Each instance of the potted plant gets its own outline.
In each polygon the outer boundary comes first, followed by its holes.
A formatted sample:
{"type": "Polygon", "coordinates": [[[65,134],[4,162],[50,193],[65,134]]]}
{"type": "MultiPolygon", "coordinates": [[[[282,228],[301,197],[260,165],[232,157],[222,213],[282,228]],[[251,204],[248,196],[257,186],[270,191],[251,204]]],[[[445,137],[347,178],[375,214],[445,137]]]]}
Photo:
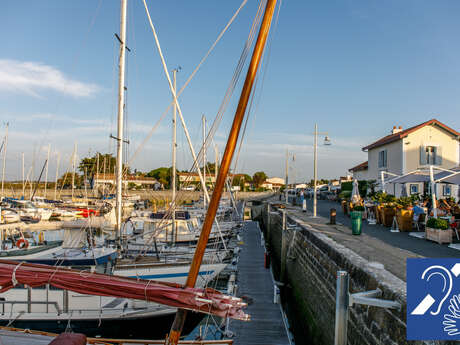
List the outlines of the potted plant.
{"type": "Polygon", "coordinates": [[[359,235],[361,234],[362,224],[362,214],[365,208],[361,205],[355,205],[357,206],[353,206],[353,210],[350,214],[352,222],[352,234],[355,235],[359,235]]]}
{"type": "Polygon", "coordinates": [[[386,203],[383,209],[383,219],[382,224],[387,227],[391,227],[393,223],[393,219],[396,214],[396,204],[394,203],[386,203]]]}
{"type": "Polygon", "coordinates": [[[426,224],[426,229],[425,233],[426,239],[435,241],[440,244],[445,243],[452,243],[452,231],[449,227],[448,221],[443,219],[437,218],[430,218],[426,224]]]}
{"type": "Polygon", "coordinates": [[[411,231],[412,229],[413,214],[412,207],[412,199],[409,197],[402,197],[397,200],[397,210],[396,214],[398,225],[400,231],[411,231]]]}

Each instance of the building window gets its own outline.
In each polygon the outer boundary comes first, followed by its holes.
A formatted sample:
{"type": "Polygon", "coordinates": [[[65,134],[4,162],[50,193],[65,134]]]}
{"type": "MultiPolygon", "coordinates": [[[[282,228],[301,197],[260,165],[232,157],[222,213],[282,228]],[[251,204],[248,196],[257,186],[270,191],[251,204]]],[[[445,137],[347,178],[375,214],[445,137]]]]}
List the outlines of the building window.
{"type": "Polygon", "coordinates": [[[410,193],[411,195],[416,194],[420,193],[419,192],[419,185],[417,184],[410,184],[410,193]]]}
{"type": "Polygon", "coordinates": [[[442,165],[442,151],[440,146],[421,146],[420,149],[420,164],[423,165],[442,165]]]}
{"type": "Polygon", "coordinates": [[[443,185],[442,192],[443,192],[443,196],[451,196],[451,186],[449,185],[443,185]]]}
{"type": "Polygon", "coordinates": [[[378,161],[378,166],[379,168],[383,168],[387,167],[387,150],[383,150],[379,152],[378,161]]]}
{"type": "Polygon", "coordinates": [[[436,148],[433,146],[426,146],[425,149],[426,159],[426,163],[429,165],[433,165],[435,164],[436,152],[436,148]]]}

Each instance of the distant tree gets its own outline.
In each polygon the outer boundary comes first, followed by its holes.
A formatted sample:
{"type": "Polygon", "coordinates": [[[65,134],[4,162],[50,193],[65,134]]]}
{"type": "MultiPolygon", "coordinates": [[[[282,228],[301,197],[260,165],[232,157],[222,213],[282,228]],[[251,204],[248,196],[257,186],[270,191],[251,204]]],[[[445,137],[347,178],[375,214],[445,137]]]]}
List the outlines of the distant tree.
{"type": "MultiPolygon", "coordinates": [[[[317,185],[320,185],[329,184],[329,180],[325,179],[317,179],[317,185]]],[[[311,178],[310,183],[307,184],[311,187],[315,186],[314,185],[314,179],[312,179],[311,178]]]]}
{"type": "MultiPolygon", "coordinates": [[[[159,182],[166,188],[170,188],[171,178],[172,167],[162,167],[155,169],[146,174],[145,176],[155,178],[159,182]]],[[[176,176],[178,171],[176,169],[176,176]]],[[[176,181],[178,182],[177,177],[176,177],[176,181]]]]}
{"type": "Polygon", "coordinates": [[[258,188],[266,181],[268,177],[267,176],[263,171],[259,171],[254,174],[252,179],[254,184],[256,188],[258,188]]]}
{"type": "Polygon", "coordinates": [[[248,183],[252,182],[252,177],[246,174],[238,174],[233,177],[232,186],[239,186],[241,191],[244,191],[245,189],[245,184],[248,183]]]}
{"type": "MultiPolygon", "coordinates": [[[[215,163],[207,162],[206,167],[206,173],[216,174],[215,173],[216,167],[215,163]]],[[[202,173],[203,172],[203,168],[201,168],[202,173]]]]}
{"type": "MultiPolygon", "coordinates": [[[[73,173],[69,172],[64,174],[59,178],[57,182],[59,187],[70,188],[72,187],[72,179],[73,173]]],[[[75,173],[75,178],[74,182],[75,184],[75,188],[77,188],[82,185],[83,185],[84,180],[84,176],[79,174],[75,173]]]]}
{"type": "MultiPolygon", "coordinates": [[[[109,153],[103,154],[97,152],[94,156],[90,157],[85,157],[79,162],[78,170],[84,174],[86,169],[86,173],[88,178],[92,178],[95,173],[108,173],[106,174],[114,173],[116,165],[116,157],[109,153]],[[97,162],[99,156],[99,167],[97,162]]],[[[123,165],[124,172],[127,169],[128,173],[130,173],[130,169],[124,164],[123,165]]]]}

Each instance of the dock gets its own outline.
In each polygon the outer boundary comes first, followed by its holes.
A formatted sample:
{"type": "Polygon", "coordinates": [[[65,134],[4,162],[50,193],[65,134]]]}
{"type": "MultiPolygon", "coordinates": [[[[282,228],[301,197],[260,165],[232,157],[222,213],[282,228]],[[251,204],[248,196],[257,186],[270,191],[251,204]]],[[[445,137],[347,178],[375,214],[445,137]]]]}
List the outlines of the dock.
{"type": "Polygon", "coordinates": [[[289,339],[281,310],[280,305],[274,303],[274,284],[272,275],[269,269],[264,268],[264,247],[261,243],[261,233],[257,222],[247,221],[244,224],[243,231],[239,233],[241,237],[240,252],[238,265],[237,286],[237,296],[246,298],[249,305],[245,311],[251,316],[251,321],[247,322],[231,320],[230,325],[230,331],[234,333],[234,345],[251,345],[290,344],[289,339]]]}

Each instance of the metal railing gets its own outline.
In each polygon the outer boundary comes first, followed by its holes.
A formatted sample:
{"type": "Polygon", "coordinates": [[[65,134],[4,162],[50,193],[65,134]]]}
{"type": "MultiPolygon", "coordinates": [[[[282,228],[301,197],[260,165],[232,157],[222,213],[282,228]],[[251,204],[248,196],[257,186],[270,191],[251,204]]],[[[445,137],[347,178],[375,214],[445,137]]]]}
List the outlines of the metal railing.
{"type": "Polygon", "coordinates": [[[401,309],[401,305],[399,302],[374,298],[382,294],[382,291],[379,289],[352,294],[349,293],[349,282],[350,280],[348,272],[344,271],[338,271],[337,274],[336,297],[335,331],[334,345],[347,345],[347,336],[349,308],[355,304],[359,304],[384,308],[395,309],[401,309]]]}

